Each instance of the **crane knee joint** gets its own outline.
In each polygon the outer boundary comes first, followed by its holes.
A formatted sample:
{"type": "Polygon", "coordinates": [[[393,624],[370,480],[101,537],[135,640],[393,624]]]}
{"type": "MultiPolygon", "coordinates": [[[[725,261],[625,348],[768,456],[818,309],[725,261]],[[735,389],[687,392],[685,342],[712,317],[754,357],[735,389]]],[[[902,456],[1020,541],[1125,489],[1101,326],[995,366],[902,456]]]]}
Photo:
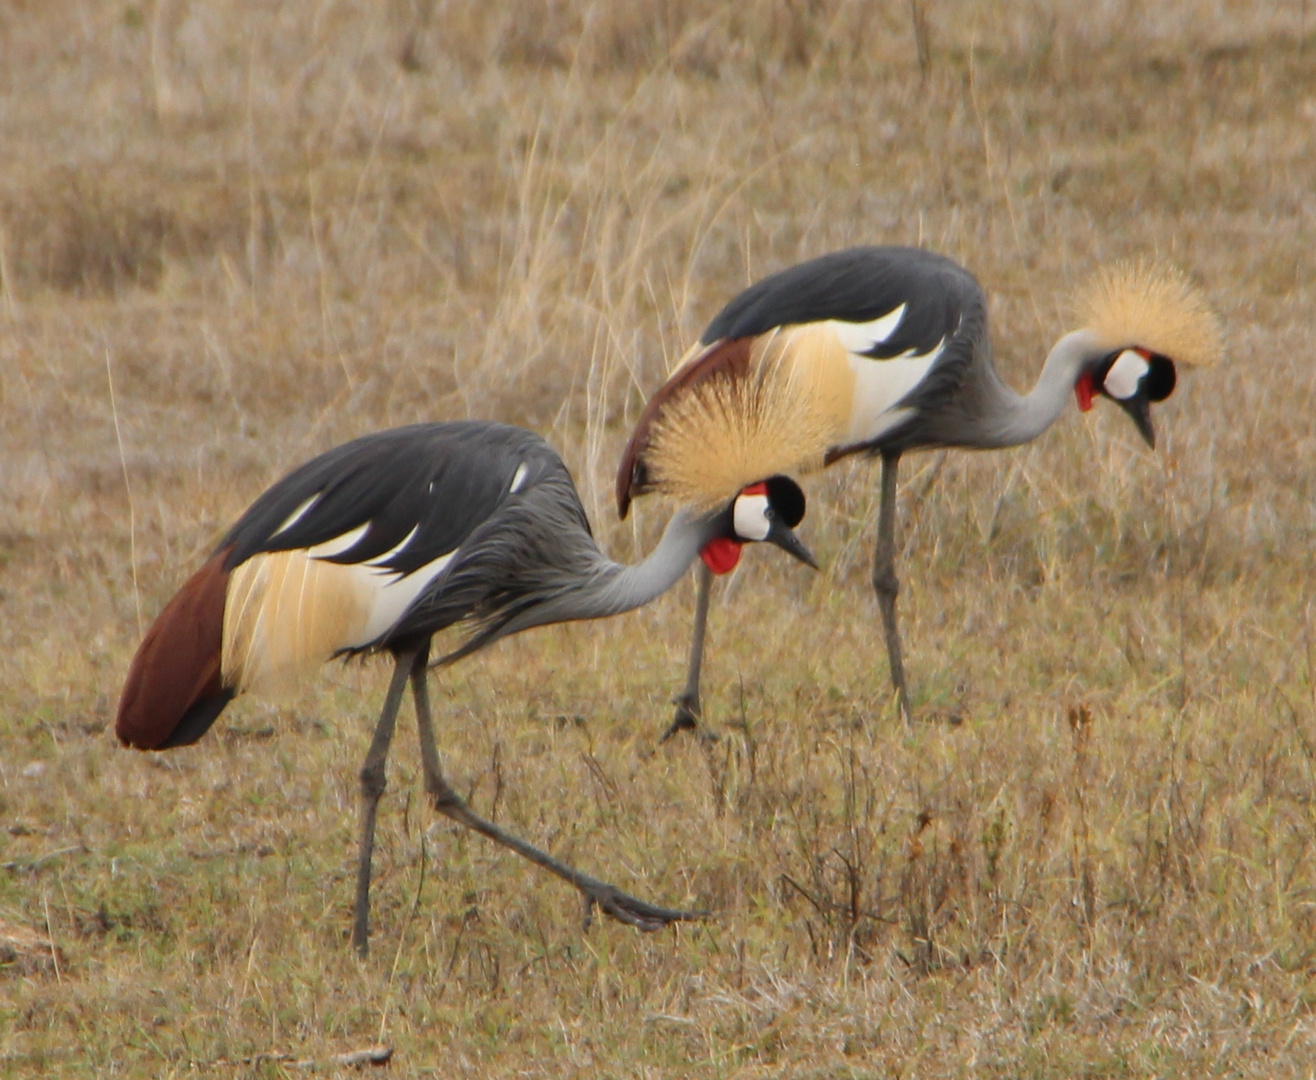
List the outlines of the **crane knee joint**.
{"type": "Polygon", "coordinates": [[[377,764],[371,763],[363,767],[359,775],[361,793],[363,797],[375,800],[381,797],[386,787],[386,777],[383,762],[377,764]]]}
{"type": "Polygon", "coordinates": [[[426,783],[426,792],[432,809],[443,814],[452,810],[466,810],[466,803],[447,783],[441,781],[438,785],[426,783]]]}
{"type": "Polygon", "coordinates": [[[893,568],[887,568],[880,571],[875,571],[871,579],[874,590],[878,596],[893,599],[899,594],[899,580],[893,568]]]}

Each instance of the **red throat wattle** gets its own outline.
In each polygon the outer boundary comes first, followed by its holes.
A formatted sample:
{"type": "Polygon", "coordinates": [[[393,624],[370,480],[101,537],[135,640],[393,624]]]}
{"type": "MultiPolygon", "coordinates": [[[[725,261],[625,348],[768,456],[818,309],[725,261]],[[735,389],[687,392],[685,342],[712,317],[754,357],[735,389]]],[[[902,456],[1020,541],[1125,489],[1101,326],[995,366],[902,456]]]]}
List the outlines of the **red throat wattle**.
{"type": "Polygon", "coordinates": [[[739,560],[742,546],[741,542],[728,538],[715,538],[702,548],[700,555],[707,567],[716,575],[723,575],[734,569],[739,560]]]}
{"type": "Polygon", "coordinates": [[[1090,411],[1093,406],[1094,390],[1093,380],[1089,373],[1084,373],[1077,381],[1074,388],[1078,406],[1082,412],[1090,411]]]}

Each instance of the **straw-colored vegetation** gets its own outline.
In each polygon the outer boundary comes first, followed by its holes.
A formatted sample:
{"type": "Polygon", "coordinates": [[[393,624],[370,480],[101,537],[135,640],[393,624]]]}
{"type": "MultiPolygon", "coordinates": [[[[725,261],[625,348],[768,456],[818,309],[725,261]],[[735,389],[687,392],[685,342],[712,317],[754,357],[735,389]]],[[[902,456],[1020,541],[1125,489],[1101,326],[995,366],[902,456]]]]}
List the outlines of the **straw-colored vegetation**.
{"type": "Polygon", "coordinates": [[[393,1047],[393,1074],[453,1077],[1308,1076],[1316,1056],[1316,631],[1311,608],[1316,50],[1307,3],[1231,0],[880,0],[628,0],[18,3],[0,7],[0,1076],[282,1076],[377,1043],[393,1047]],[[716,610],[706,689],[716,742],[658,741],[683,667],[692,589],[613,622],[527,633],[434,678],[445,765],[481,811],[658,903],[712,907],[712,921],[646,936],[609,922],[584,929],[570,889],[426,810],[406,712],[380,820],[373,956],[362,964],[348,947],[357,780],[387,665],[333,666],[307,694],[278,704],[240,701],[196,748],[152,756],[119,749],[109,730],[120,682],[143,627],[247,502],[291,465],[357,433],[424,418],[495,417],[539,429],[570,461],[604,543],[621,558],[647,550],[667,510],[650,498],[623,530],[609,506],[610,472],[642,399],[725,299],[757,275],[857,242],[925,243],[970,265],[990,292],[999,365],[1015,386],[1029,385],[1066,320],[1068,290],[1117,258],[1170,257],[1207,293],[1227,328],[1227,359],[1158,406],[1156,453],[1108,403],[1016,451],[908,458],[902,492],[905,639],[920,721],[894,718],[868,577],[877,470],[850,463],[811,478],[804,535],[825,562],[816,575],[769,551],[750,554],[716,610]]]}

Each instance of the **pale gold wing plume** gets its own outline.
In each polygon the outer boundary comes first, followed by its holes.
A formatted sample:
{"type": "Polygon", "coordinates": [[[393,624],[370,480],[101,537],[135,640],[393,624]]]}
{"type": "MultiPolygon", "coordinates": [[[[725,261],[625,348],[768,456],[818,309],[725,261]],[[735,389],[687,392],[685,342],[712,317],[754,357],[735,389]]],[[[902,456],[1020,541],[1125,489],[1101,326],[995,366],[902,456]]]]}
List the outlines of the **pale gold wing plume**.
{"type": "Polygon", "coordinates": [[[1135,345],[1172,359],[1175,363],[1193,366],[1210,366],[1219,360],[1222,350],[1219,321],[1204,299],[1183,274],[1169,265],[1140,261],[1118,263],[1099,272],[1076,297],[1075,308],[1080,324],[1094,331],[1102,343],[1113,349],[1135,345]]]}
{"type": "Polygon", "coordinates": [[[223,623],[222,674],[223,684],[241,693],[252,692],[267,697],[280,697],[296,691],[303,679],[312,674],[358,633],[369,615],[369,597],[362,591],[351,567],[313,558],[304,549],[254,555],[232,571],[227,591],[223,623]]]}
{"type": "Polygon", "coordinates": [[[797,474],[823,467],[825,451],[839,440],[853,393],[854,380],[844,348],[830,328],[816,324],[778,329],[756,340],[745,372],[726,372],[701,381],[668,402],[655,421],[645,455],[653,487],[685,504],[707,508],[734,497],[744,486],[778,474],[797,474]]]}

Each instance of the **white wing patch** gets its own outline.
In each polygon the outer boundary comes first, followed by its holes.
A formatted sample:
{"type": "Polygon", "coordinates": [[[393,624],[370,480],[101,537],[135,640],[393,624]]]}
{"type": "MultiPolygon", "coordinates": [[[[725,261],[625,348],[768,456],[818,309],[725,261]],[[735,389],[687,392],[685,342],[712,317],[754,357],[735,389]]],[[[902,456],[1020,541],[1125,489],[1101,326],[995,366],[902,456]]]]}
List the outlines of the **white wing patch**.
{"type": "Polygon", "coordinates": [[[308,549],[304,549],[306,557],[316,559],[328,559],[344,553],[355,545],[366,533],[370,527],[370,521],[346,533],[323,542],[308,549]]]}
{"type": "Polygon", "coordinates": [[[360,648],[375,642],[396,624],[415,601],[446,568],[458,552],[454,549],[406,575],[383,572],[366,564],[358,564],[345,567],[357,580],[357,586],[369,591],[370,607],[364,624],[349,641],[339,648],[360,648]]]}
{"type": "MultiPolygon", "coordinates": [[[[361,599],[363,618],[332,651],[368,646],[388,632],[431,582],[446,568],[456,553],[455,549],[406,574],[383,565],[406,547],[418,532],[418,526],[414,526],[404,539],[387,552],[363,562],[344,564],[329,564],[339,569],[343,584],[339,587],[349,590],[361,599]]],[[[356,529],[307,550],[306,558],[319,562],[349,550],[370,529],[369,521],[356,529]]]]}
{"type": "MultiPolygon", "coordinates": [[[[442,555],[406,575],[384,565],[410,543],[418,531],[418,524],[395,547],[363,563],[335,564],[342,572],[344,586],[362,598],[364,618],[333,651],[345,648],[360,648],[370,645],[389,631],[425,589],[447,566],[456,554],[456,549],[442,555]]],[[[305,552],[308,558],[320,561],[349,550],[370,529],[367,523],[339,537],[316,546],[305,552]]]]}
{"type": "Polygon", "coordinates": [[[904,419],[905,410],[897,410],[900,415],[893,414],[892,410],[921,383],[943,352],[945,338],[926,354],[916,354],[909,350],[899,356],[886,359],[876,359],[850,352],[849,361],[856,381],[846,442],[852,444],[866,442],[878,437],[904,419]]]}
{"type": "Polygon", "coordinates": [[[869,322],[859,323],[831,320],[829,324],[834,330],[838,339],[846,350],[853,354],[865,354],[878,345],[887,342],[898,328],[907,308],[906,303],[902,303],[892,311],[869,322]]]}
{"type": "Polygon", "coordinates": [[[276,537],[290,528],[298,521],[319,501],[320,492],[311,496],[292,512],[289,516],[271,535],[271,539],[276,537]]]}
{"type": "Polygon", "coordinates": [[[227,589],[223,624],[222,675],[225,684],[241,692],[275,695],[294,691],[303,679],[341,650],[367,648],[385,635],[452,561],[458,549],[445,553],[407,575],[379,565],[404,549],[416,535],[416,527],[393,549],[364,563],[342,564],[326,560],[351,549],[370,528],[368,523],[312,548],[259,554],[233,569],[227,589]]]}
{"type": "Polygon", "coordinates": [[[914,409],[895,407],[880,414],[870,429],[862,435],[862,439],[852,440],[852,444],[859,441],[867,442],[881,438],[898,427],[903,422],[915,414],[914,409]]]}
{"type": "MultiPolygon", "coordinates": [[[[363,564],[369,566],[380,567],[402,551],[407,546],[417,533],[419,526],[415,525],[410,531],[397,545],[373,559],[368,560],[363,564]]],[[[397,572],[385,567],[381,572],[390,573],[397,572]]]]}
{"type": "Polygon", "coordinates": [[[518,467],[515,472],[509,488],[509,494],[513,494],[519,491],[524,483],[529,470],[525,463],[521,463],[518,467]]]}

